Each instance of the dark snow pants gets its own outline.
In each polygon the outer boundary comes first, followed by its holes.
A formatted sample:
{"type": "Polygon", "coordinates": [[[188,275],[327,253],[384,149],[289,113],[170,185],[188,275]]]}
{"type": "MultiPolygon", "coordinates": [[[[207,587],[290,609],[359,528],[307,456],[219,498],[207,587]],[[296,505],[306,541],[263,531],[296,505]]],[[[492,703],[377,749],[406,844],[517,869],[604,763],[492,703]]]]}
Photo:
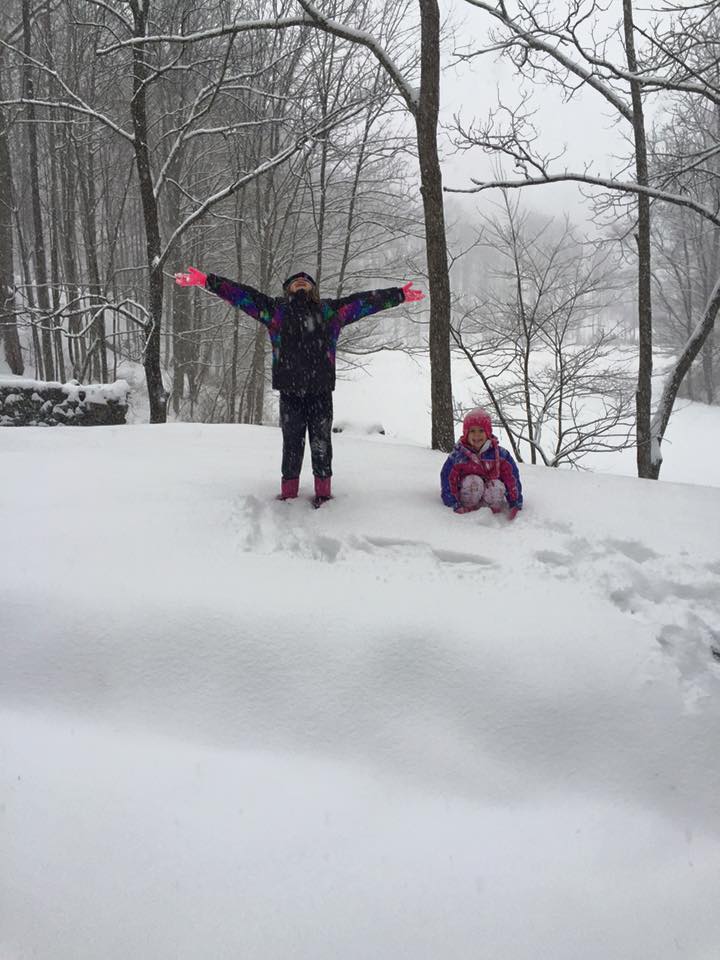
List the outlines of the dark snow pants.
{"type": "Polygon", "coordinates": [[[282,480],[299,478],[304,455],[306,431],[309,436],[313,474],[317,477],[325,478],[331,476],[333,404],[331,390],[317,394],[300,394],[280,393],[280,420],[283,436],[282,480]]]}

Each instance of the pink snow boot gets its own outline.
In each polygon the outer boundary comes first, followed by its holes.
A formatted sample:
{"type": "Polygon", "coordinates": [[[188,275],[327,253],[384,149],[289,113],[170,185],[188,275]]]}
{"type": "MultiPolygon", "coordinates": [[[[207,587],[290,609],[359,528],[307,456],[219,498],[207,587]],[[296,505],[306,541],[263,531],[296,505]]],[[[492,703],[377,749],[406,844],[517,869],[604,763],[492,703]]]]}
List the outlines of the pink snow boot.
{"type": "Polygon", "coordinates": [[[318,477],[316,476],[314,480],[315,486],[315,496],[313,500],[313,505],[317,508],[332,498],[331,489],[331,477],[318,477]]]}
{"type": "Polygon", "coordinates": [[[299,478],[281,480],[281,492],[277,497],[278,500],[284,500],[297,498],[299,490],[299,478]]]}

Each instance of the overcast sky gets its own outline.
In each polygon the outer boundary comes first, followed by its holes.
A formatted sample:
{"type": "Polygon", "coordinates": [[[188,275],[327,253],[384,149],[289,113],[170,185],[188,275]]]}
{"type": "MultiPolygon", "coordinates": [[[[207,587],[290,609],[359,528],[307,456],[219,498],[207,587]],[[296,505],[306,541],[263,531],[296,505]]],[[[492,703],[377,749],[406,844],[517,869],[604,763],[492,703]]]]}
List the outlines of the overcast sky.
{"type": "MultiPolygon", "coordinates": [[[[558,172],[565,168],[581,172],[590,160],[595,160],[594,173],[606,175],[620,166],[612,157],[628,152],[621,135],[630,132],[627,123],[617,124],[609,106],[593,91],[578,92],[570,103],[563,103],[558,88],[535,87],[533,105],[536,110],[535,122],[539,135],[539,146],[543,153],[557,154],[564,149],[566,160],[559,159],[553,167],[558,172]]],[[[474,116],[485,119],[489,110],[497,105],[498,90],[506,106],[514,106],[520,102],[520,85],[507,61],[500,62],[496,54],[489,54],[469,63],[453,66],[450,51],[452,44],[448,44],[445,58],[447,65],[442,78],[442,122],[451,123],[454,113],[460,113],[466,126],[474,116]]],[[[567,184],[527,188],[522,193],[523,203],[545,213],[560,215],[566,210],[574,220],[586,216],[588,211],[577,184],[567,184]]],[[[478,149],[455,155],[447,144],[444,149],[443,175],[445,187],[468,187],[471,177],[492,179],[494,158],[478,149]]],[[[460,2],[457,6],[463,20],[459,30],[458,43],[470,43],[474,36],[482,46],[488,18],[460,2]]],[[[484,204],[497,195],[495,190],[467,197],[471,204],[484,204]]],[[[513,173],[511,164],[505,160],[508,175],[513,173]]]]}

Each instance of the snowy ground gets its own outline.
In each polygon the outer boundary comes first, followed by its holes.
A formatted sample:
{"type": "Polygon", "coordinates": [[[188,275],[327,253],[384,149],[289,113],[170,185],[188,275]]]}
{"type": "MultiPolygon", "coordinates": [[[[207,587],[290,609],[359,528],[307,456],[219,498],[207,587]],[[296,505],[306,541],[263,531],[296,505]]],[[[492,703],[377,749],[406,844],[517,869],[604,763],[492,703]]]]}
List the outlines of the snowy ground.
{"type": "MultiPolygon", "coordinates": [[[[341,363],[338,387],[334,397],[336,421],[345,426],[346,432],[362,435],[375,432],[378,425],[383,427],[387,436],[404,443],[430,446],[430,375],[427,357],[383,350],[364,359],[362,367],[351,369],[341,363]]],[[[676,402],[663,443],[662,480],[720,486],[720,458],[712,441],[720,432],[720,407],[681,400],[676,402]]],[[[117,377],[130,383],[128,423],[145,425],[150,420],[143,367],[127,361],[118,366],[117,377]]],[[[614,475],[635,477],[637,468],[634,448],[616,453],[589,454],[582,460],[581,468],[614,475]]],[[[477,376],[461,356],[455,355],[453,362],[453,388],[455,401],[466,407],[484,401],[477,376]]],[[[277,398],[271,394],[267,412],[267,422],[277,422],[277,398]]],[[[0,377],[10,377],[7,366],[0,357],[0,377]]],[[[655,387],[658,392],[663,380],[659,375],[655,387]]],[[[656,368],[662,368],[662,358],[656,358],[656,368]]],[[[507,441],[498,430],[501,442],[507,441]]]]}
{"type": "MultiPolygon", "coordinates": [[[[275,503],[281,437],[275,428],[179,425],[0,430],[3,483],[0,487],[2,667],[0,674],[0,945],[1,960],[253,959],[262,960],[616,960],[718,960],[720,915],[715,905],[720,863],[720,669],[711,651],[720,639],[720,490],[704,487],[524,467],[526,508],[513,524],[485,512],[459,517],[440,505],[438,494],[439,453],[350,429],[336,437],[335,500],[316,512],[306,501],[275,503]]],[[[355,422],[377,418],[356,399],[355,422]]]]}

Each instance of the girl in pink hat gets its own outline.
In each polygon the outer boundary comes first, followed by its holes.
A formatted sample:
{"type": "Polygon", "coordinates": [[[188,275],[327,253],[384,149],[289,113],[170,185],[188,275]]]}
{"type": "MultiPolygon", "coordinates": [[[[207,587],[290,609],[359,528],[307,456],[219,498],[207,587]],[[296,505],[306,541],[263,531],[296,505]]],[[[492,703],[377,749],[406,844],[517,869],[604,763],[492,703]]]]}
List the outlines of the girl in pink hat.
{"type": "Polygon", "coordinates": [[[492,424],[489,414],[481,408],[475,408],[466,415],[463,422],[463,434],[443,466],[441,473],[441,494],[443,502],[457,513],[464,514],[488,505],[494,514],[507,510],[508,519],[513,520],[523,505],[522,489],[517,465],[511,454],[499,444],[492,432],[492,424]]]}

